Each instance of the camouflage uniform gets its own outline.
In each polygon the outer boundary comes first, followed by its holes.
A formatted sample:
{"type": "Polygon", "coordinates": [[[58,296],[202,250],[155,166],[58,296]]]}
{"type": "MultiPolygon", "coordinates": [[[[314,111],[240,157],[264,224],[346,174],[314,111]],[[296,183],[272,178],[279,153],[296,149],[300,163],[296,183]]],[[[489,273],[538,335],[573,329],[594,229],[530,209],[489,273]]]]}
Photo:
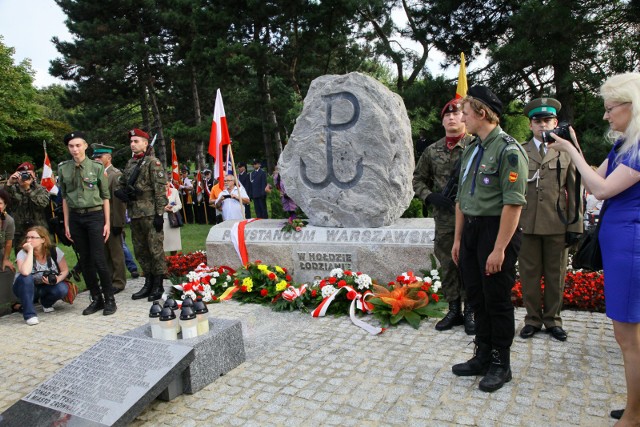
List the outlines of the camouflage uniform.
{"type": "Polygon", "coordinates": [[[48,228],[45,209],[49,206],[50,198],[47,190],[39,184],[35,183],[30,187],[29,193],[24,191],[19,184],[8,185],[4,188],[9,194],[11,198],[7,211],[13,218],[15,223],[15,233],[13,241],[13,246],[17,253],[21,248],[22,241],[27,229],[33,226],[39,225],[48,228]]]}
{"type": "MultiPolygon", "coordinates": [[[[466,134],[454,147],[450,152],[446,146],[446,138],[442,138],[427,148],[419,160],[413,178],[413,185],[416,197],[424,201],[431,192],[442,192],[450,178],[454,165],[461,156],[465,146],[473,140],[472,136],[466,134]]],[[[455,214],[446,210],[434,206],[435,232],[434,251],[436,257],[440,263],[442,272],[442,287],[444,296],[447,301],[453,301],[464,297],[464,291],[460,283],[457,267],[451,257],[451,249],[453,245],[455,226],[455,214]]]]}
{"type": "Polygon", "coordinates": [[[121,188],[126,187],[129,178],[138,162],[142,161],[140,173],[134,186],[138,193],[136,199],[127,203],[128,214],[131,219],[131,227],[135,256],[145,275],[150,275],[163,277],[167,271],[163,245],[164,236],[163,231],[156,231],[153,224],[154,216],[164,214],[164,208],[168,203],[165,187],[166,183],[166,174],[159,160],[153,156],[148,156],[141,160],[133,158],[129,160],[120,179],[121,188]]]}

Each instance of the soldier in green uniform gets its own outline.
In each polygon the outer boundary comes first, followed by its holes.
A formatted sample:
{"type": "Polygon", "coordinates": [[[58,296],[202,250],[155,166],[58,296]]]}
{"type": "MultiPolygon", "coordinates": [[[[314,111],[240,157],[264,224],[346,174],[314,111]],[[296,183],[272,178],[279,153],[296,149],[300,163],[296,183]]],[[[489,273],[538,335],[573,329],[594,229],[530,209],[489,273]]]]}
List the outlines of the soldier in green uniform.
{"type": "Polygon", "coordinates": [[[111,198],[110,199],[110,215],[111,233],[105,245],[105,251],[108,263],[112,273],[112,282],[115,294],[121,292],[126,287],[126,276],[124,252],[122,245],[122,234],[125,223],[125,216],[126,206],[121,200],[114,196],[114,192],[119,188],[119,179],[123,173],[112,164],[112,157],[113,147],[99,144],[92,144],[93,151],[92,158],[104,165],[107,174],[111,198]]]}
{"type": "Polygon", "coordinates": [[[560,102],[552,98],[537,98],[528,103],[524,109],[524,113],[530,120],[530,127],[533,133],[533,138],[522,145],[529,158],[527,203],[520,218],[520,225],[523,231],[522,246],[519,256],[519,269],[524,305],[527,312],[524,320],[525,325],[520,332],[520,336],[525,339],[530,338],[544,326],[551,336],[560,341],[567,340],[567,332],[563,329],[561,315],[568,252],[566,238],[583,231],[581,189],[576,187],[576,169],[569,154],[546,147],[546,143],[542,135],[542,131],[550,131],[558,125],[557,114],[561,107],[560,102]],[[561,219],[557,209],[558,205],[566,222],[561,219]],[[541,280],[544,275],[544,290],[541,289],[541,280]],[[573,224],[565,224],[574,220],[573,224]]]}
{"type": "Polygon", "coordinates": [[[35,177],[35,166],[29,162],[24,162],[18,166],[16,170],[8,179],[5,188],[10,197],[10,201],[8,205],[7,212],[13,217],[15,224],[15,233],[13,241],[14,250],[16,254],[22,249],[21,245],[27,229],[36,225],[47,227],[46,210],[49,206],[50,202],[50,198],[47,190],[36,182],[35,177]]]}
{"type": "Polygon", "coordinates": [[[435,234],[434,251],[442,270],[442,287],[445,299],[449,302],[449,313],[434,326],[439,331],[448,330],[455,326],[464,325],[466,334],[473,335],[475,331],[475,323],[471,306],[467,304],[464,289],[460,280],[457,267],[451,258],[455,226],[455,199],[460,167],[460,158],[464,148],[474,138],[467,134],[465,126],[461,120],[462,116],[460,99],[453,99],[446,104],[441,112],[442,124],[445,130],[445,137],[428,146],[420,158],[413,176],[413,186],[416,197],[434,206],[435,234]],[[462,300],[465,300],[464,314],[462,308],[462,300]],[[443,194],[444,190],[450,194],[443,194]]]}
{"type": "Polygon", "coordinates": [[[474,310],[476,323],[475,356],[467,362],[454,365],[451,369],[455,375],[462,376],[484,375],[479,384],[480,390],[491,392],[500,388],[512,378],[510,363],[510,349],[515,333],[514,308],[511,301],[511,290],[515,282],[515,266],[521,242],[521,231],[517,228],[522,207],[526,202],[525,195],[527,180],[527,157],[521,145],[499,127],[499,116],[502,110],[502,102],[487,88],[480,85],[469,88],[467,97],[463,99],[463,120],[469,133],[476,135],[475,140],[463,151],[459,185],[456,203],[456,222],[452,258],[459,265],[468,300],[474,310]]]}
{"type": "Polygon", "coordinates": [[[163,280],[167,270],[163,246],[163,216],[164,208],[168,203],[165,187],[166,183],[166,174],[159,160],[154,156],[146,153],[149,146],[149,134],[139,129],[134,129],[129,132],[130,144],[133,156],[127,164],[120,180],[120,187],[116,192],[116,196],[127,203],[128,213],[131,218],[131,227],[135,256],[144,273],[145,281],[143,288],[131,296],[134,300],[147,297],[149,301],[161,298],[164,292],[163,285],[163,280]],[[139,173],[134,183],[132,178],[136,173],[136,169],[139,173]]]}
{"type": "Polygon", "coordinates": [[[112,285],[111,274],[105,255],[105,244],[110,234],[110,195],[107,176],[101,163],[91,160],[86,156],[87,142],[83,132],[77,131],[64,136],[64,141],[73,159],[59,164],[58,169],[59,184],[63,201],[64,224],[66,237],[73,242],[78,252],[80,265],[85,282],[92,298],[91,304],[83,311],[83,315],[89,315],[103,309],[103,315],[110,315],[115,313],[117,309],[112,285]],[[101,283],[97,283],[96,271],[101,283]]]}

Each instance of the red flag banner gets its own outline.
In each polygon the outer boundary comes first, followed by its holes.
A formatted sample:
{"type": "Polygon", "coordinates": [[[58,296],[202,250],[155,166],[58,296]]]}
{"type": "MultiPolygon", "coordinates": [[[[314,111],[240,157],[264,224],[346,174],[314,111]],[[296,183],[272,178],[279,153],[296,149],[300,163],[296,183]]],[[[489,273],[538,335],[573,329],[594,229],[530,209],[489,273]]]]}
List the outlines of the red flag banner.
{"type": "Polygon", "coordinates": [[[199,169],[196,176],[197,185],[196,183],[196,194],[198,202],[201,202],[203,195],[202,196],[203,191],[202,184],[202,177],[201,172],[199,169]]]}
{"type": "Polygon", "coordinates": [[[175,145],[175,140],[171,139],[172,164],[172,183],[175,188],[179,187],[180,180],[179,165],[175,145]]]}
{"type": "Polygon", "coordinates": [[[47,153],[45,149],[45,154],[41,184],[44,188],[45,187],[50,194],[57,195],[59,191],[54,179],[50,161],[47,153]]]}
{"type": "Polygon", "coordinates": [[[215,104],[208,152],[215,160],[213,175],[214,177],[219,179],[219,188],[224,190],[224,184],[223,179],[225,171],[222,146],[230,144],[230,140],[224,107],[220,89],[218,89],[217,92],[215,104]]]}

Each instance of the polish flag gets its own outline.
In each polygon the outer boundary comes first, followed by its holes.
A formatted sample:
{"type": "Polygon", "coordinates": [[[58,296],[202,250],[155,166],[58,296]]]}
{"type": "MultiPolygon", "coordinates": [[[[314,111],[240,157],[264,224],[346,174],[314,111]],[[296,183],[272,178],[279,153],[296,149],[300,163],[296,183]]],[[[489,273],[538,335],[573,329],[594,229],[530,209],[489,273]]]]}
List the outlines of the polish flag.
{"type": "Polygon", "coordinates": [[[59,190],[56,185],[52,170],[51,165],[47,152],[45,150],[45,157],[44,161],[42,177],[41,181],[41,185],[47,189],[49,193],[53,195],[57,195],[59,190]]]}
{"type": "Polygon", "coordinates": [[[175,140],[171,138],[172,165],[172,184],[174,188],[178,188],[180,181],[179,165],[176,151],[175,146],[175,140]]]}
{"type": "Polygon", "coordinates": [[[196,176],[197,185],[196,186],[196,193],[198,202],[201,202],[203,197],[202,178],[201,172],[199,169],[196,176]]]}
{"type": "Polygon", "coordinates": [[[214,178],[219,178],[219,188],[224,190],[224,182],[225,164],[223,156],[223,145],[230,145],[230,140],[226,118],[220,88],[217,92],[214,110],[208,153],[215,159],[215,163],[213,173],[214,178]]]}

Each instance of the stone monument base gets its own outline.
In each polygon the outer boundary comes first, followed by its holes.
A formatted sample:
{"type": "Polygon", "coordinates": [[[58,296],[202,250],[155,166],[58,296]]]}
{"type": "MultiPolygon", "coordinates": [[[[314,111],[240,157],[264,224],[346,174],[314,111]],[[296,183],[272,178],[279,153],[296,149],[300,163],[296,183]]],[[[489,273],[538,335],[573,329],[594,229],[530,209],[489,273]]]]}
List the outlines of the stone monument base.
{"type": "MultiPolygon", "coordinates": [[[[259,260],[267,264],[274,264],[287,268],[295,281],[301,283],[313,281],[317,277],[327,277],[332,269],[339,268],[363,272],[382,282],[394,281],[398,274],[410,270],[431,269],[430,255],[434,250],[435,225],[432,218],[414,218],[412,219],[400,219],[392,225],[378,228],[341,228],[306,226],[299,232],[281,232],[285,220],[259,220],[247,224],[245,230],[245,239],[249,262],[259,260]]],[[[211,228],[206,240],[208,265],[213,266],[223,265],[238,269],[242,264],[231,240],[232,227],[237,221],[226,221],[211,228]]]]}

